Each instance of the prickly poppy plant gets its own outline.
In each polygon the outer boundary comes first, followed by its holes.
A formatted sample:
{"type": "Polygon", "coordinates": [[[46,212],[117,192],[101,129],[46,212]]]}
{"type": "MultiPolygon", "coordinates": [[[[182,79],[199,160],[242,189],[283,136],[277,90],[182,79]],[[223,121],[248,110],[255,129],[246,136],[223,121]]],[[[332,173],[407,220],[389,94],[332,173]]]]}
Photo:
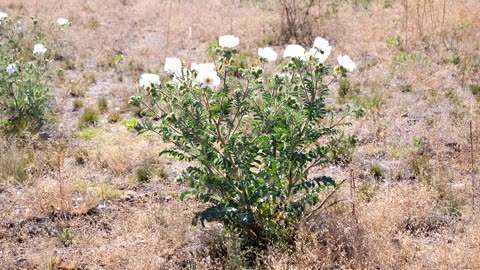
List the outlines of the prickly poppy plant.
{"type": "Polygon", "coordinates": [[[137,125],[139,132],[156,132],[164,141],[172,143],[176,146],[161,153],[170,155],[180,160],[192,161],[192,165],[185,170],[179,180],[188,184],[189,189],[181,194],[181,199],[190,194],[209,205],[193,217],[193,224],[218,221],[222,223],[226,229],[242,238],[246,245],[262,245],[274,242],[290,242],[295,233],[295,226],[305,213],[319,202],[319,193],[326,188],[337,186],[335,180],[329,176],[312,175],[314,169],[344,160],[354,146],[355,138],[343,135],[341,127],[347,124],[343,119],[357,111],[346,107],[339,116],[327,112],[325,101],[331,83],[339,76],[347,76],[347,70],[340,66],[334,69],[325,64],[325,52],[320,48],[315,47],[307,53],[298,45],[287,47],[284,66],[280,73],[268,73],[261,67],[276,59],[272,48],[259,50],[261,57],[251,68],[241,69],[234,66],[238,38],[231,36],[220,37],[220,46],[216,49],[218,56],[214,64],[194,64],[191,69],[177,67],[170,80],[146,85],[143,80],[140,94],[131,98],[130,104],[148,111],[152,119],[147,119],[137,125]]]}
{"type": "Polygon", "coordinates": [[[45,123],[48,109],[48,102],[50,98],[48,83],[48,65],[50,56],[48,48],[41,43],[36,43],[41,35],[41,30],[36,19],[32,18],[31,22],[27,23],[10,21],[6,16],[1,20],[0,31],[0,54],[2,58],[0,62],[0,129],[7,132],[20,133],[24,131],[36,129],[45,123]]]}

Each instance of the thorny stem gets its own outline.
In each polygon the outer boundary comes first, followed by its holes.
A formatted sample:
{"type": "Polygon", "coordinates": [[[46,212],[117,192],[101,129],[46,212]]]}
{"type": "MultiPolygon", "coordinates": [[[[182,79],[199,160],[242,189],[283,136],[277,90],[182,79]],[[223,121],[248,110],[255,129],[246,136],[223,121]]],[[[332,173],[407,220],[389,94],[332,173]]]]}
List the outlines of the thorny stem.
{"type": "MultiPolygon", "coordinates": [[[[239,126],[243,118],[243,115],[241,115],[240,118],[234,128],[230,130],[228,136],[226,136],[230,139],[235,133],[239,126]]],[[[242,106],[242,104],[239,104],[241,105],[237,107],[237,110],[232,121],[232,123],[236,123],[234,122],[236,121],[242,106]]],[[[242,97],[242,101],[245,100],[248,89],[250,82],[251,81],[247,81],[247,85],[244,92],[242,97]]],[[[254,99],[253,102],[255,102],[254,99]]]]}

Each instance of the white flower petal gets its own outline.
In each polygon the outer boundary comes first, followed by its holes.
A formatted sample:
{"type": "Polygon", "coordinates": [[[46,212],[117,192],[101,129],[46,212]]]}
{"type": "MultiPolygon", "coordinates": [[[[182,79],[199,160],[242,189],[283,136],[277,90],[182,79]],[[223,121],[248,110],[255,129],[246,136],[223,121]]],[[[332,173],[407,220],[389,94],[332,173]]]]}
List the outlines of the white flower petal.
{"type": "Polygon", "coordinates": [[[210,87],[213,89],[217,87],[220,83],[220,79],[215,71],[202,71],[197,75],[196,80],[199,84],[200,83],[202,88],[210,87]]]}
{"type": "Polygon", "coordinates": [[[57,20],[57,24],[61,26],[63,26],[69,24],[69,20],[65,18],[58,18],[57,20]]]}
{"type": "Polygon", "coordinates": [[[140,79],[139,82],[140,86],[144,88],[152,87],[151,86],[152,84],[159,85],[160,83],[160,79],[159,75],[146,73],[144,74],[142,74],[140,79]]]}
{"type": "Polygon", "coordinates": [[[314,57],[320,61],[318,62],[324,63],[328,58],[331,53],[332,49],[331,45],[330,47],[328,41],[320,37],[317,37],[314,42],[314,46],[307,52],[307,56],[310,57],[314,57]]]}
{"type": "Polygon", "coordinates": [[[355,70],[356,66],[356,65],[348,55],[343,55],[345,56],[339,55],[337,59],[339,64],[345,69],[350,72],[352,72],[355,70]]]}
{"type": "Polygon", "coordinates": [[[182,64],[181,61],[177,58],[169,58],[167,57],[165,61],[164,70],[165,71],[170,74],[175,74],[173,73],[181,72],[182,68],[182,64]]]}
{"type": "Polygon", "coordinates": [[[191,70],[194,70],[198,72],[207,71],[215,71],[216,66],[212,63],[201,63],[203,64],[192,63],[191,68],[191,70]]]}
{"type": "Polygon", "coordinates": [[[222,47],[228,48],[232,48],[236,47],[239,43],[239,38],[233,35],[225,35],[219,37],[219,45],[222,47]]]}
{"type": "Polygon", "coordinates": [[[292,45],[287,45],[283,54],[283,58],[292,57],[301,58],[299,59],[305,60],[306,56],[305,54],[305,50],[302,46],[298,45],[290,44],[292,45]]]}
{"type": "Polygon", "coordinates": [[[34,46],[33,53],[36,54],[45,54],[47,52],[47,48],[42,44],[35,44],[34,46]]]}
{"type": "Polygon", "coordinates": [[[324,50],[327,47],[329,47],[329,41],[326,40],[321,37],[317,37],[314,42],[314,46],[312,47],[319,48],[320,50],[324,50]]]}
{"type": "Polygon", "coordinates": [[[306,53],[307,57],[313,57],[319,60],[319,62],[323,63],[327,60],[329,55],[330,55],[331,50],[331,46],[330,49],[326,51],[320,51],[316,48],[312,48],[306,53]]]}
{"type": "Polygon", "coordinates": [[[16,65],[15,64],[11,64],[7,66],[6,71],[8,74],[12,74],[18,71],[18,69],[16,65]]]}
{"type": "Polygon", "coordinates": [[[270,62],[276,61],[277,59],[277,54],[273,49],[269,47],[264,47],[266,48],[259,48],[258,51],[258,55],[261,57],[266,59],[270,62]]]}
{"type": "Polygon", "coordinates": [[[9,16],[7,15],[9,14],[2,12],[0,12],[0,23],[1,25],[1,21],[9,16]]]}

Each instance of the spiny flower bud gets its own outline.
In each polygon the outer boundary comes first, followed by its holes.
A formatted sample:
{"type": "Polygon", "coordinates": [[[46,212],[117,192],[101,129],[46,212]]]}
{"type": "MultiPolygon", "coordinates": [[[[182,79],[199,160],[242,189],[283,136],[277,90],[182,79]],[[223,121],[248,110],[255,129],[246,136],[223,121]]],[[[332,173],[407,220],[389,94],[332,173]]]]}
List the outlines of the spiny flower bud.
{"type": "Polygon", "coordinates": [[[173,112],[169,114],[168,114],[165,119],[167,121],[171,123],[175,123],[177,121],[176,116],[173,112]]]}

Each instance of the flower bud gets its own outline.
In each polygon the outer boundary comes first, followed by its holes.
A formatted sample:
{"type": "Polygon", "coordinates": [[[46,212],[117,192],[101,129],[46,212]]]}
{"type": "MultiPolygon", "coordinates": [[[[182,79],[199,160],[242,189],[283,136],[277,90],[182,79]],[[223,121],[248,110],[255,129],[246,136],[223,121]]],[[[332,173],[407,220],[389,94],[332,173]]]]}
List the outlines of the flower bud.
{"type": "Polygon", "coordinates": [[[128,104],[135,107],[140,107],[142,101],[142,97],[140,96],[133,96],[129,99],[128,104]]]}
{"type": "Polygon", "coordinates": [[[171,123],[175,123],[177,121],[176,116],[173,112],[169,114],[168,114],[165,119],[167,121],[171,123]]]}
{"type": "Polygon", "coordinates": [[[293,109],[299,109],[300,106],[299,105],[296,98],[295,98],[291,96],[287,98],[286,103],[287,106],[293,109]]]}

